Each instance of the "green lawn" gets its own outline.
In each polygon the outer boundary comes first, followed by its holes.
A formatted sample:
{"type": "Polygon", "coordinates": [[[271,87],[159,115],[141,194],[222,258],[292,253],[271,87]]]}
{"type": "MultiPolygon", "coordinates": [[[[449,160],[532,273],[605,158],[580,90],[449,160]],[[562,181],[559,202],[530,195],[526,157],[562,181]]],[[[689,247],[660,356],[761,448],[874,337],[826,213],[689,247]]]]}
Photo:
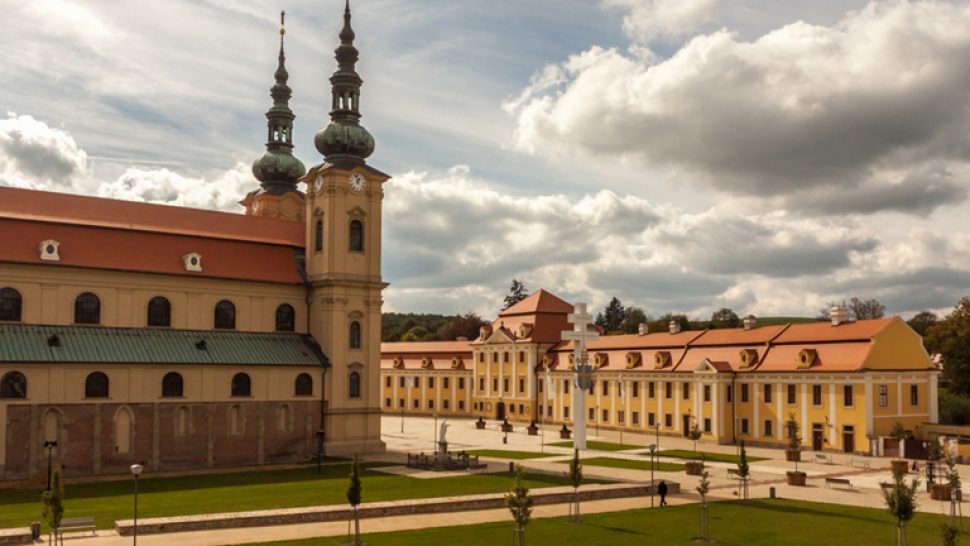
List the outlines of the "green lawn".
{"type": "MultiPolygon", "coordinates": [[[[345,503],[350,464],[323,465],[323,473],[318,475],[315,465],[297,469],[185,476],[176,478],[159,478],[143,477],[139,484],[139,517],[144,518],[298,507],[345,503]]],[[[362,464],[363,500],[368,502],[492,493],[509,491],[512,483],[512,473],[466,475],[435,479],[419,479],[382,473],[371,469],[382,463],[362,464]]],[[[131,480],[65,485],[65,518],[94,516],[99,529],[112,529],[116,520],[132,518],[133,485],[131,480]]],[[[41,490],[0,489],[0,528],[29,526],[31,521],[41,521],[42,505],[40,500],[41,490]]],[[[567,481],[564,476],[529,474],[529,487],[546,487],[566,485],[567,481]]]]}
{"type": "Polygon", "coordinates": [[[515,451],[493,450],[473,450],[464,452],[470,455],[475,455],[484,457],[508,459],[521,460],[534,459],[546,457],[557,456],[557,454],[515,451]]]}
{"type": "MultiPolygon", "coordinates": [[[[643,470],[649,471],[651,466],[649,460],[645,461],[607,458],[591,458],[581,460],[582,466],[595,466],[643,470]]],[[[672,463],[655,462],[654,470],[666,472],[680,472],[685,470],[685,465],[672,463]]],[[[568,464],[572,461],[560,461],[564,464],[568,464]]]]}
{"type": "MultiPolygon", "coordinates": [[[[701,459],[702,454],[706,461],[735,463],[739,463],[739,457],[735,455],[705,452],[697,451],[697,460],[701,459]]],[[[655,452],[657,456],[663,456],[672,458],[689,459],[694,459],[694,452],[689,450],[668,450],[655,452]]],[[[747,456],[748,463],[766,460],[766,458],[747,456]]]]}
{"type": "MultiPolygon", "coordinates": [[[[783,500],[751,501],[751,506],[741,508],[732,502],[712,503],[709,508],[710,536],[721,546],[857,546],[861,543],[892,544],[892,523],[888,514],[881,510],[783,500]]],[[[645,510],[582,515],[586,525],[567,525],[564,517],[534,520],[526,527],[526,542],[531,546],[560,546],[564,544],[580,544],[586,546],[646,545],[693,545],[697,527],[697,504],[645,510]]],[[[508,522],[367,535],[368,521],[361,520],[362,538],[371,544],[386,546],[422,546],[432,544],[460,544],[467,546],[509,544],[514,523],[508,522]]],[[[909,546],[936,546],[940,544],[939,526],[943,518],[936,514],[918,514],[907,526],[909,546]]],[[[348,540],[345,536],[296,541],[268,543],[261,546],[339,546],[348,540]]]]}
{"type": "MultiPolygon", "coordinates": [[[[612,451],[621,451],[639,449],[644,449],[646,446],[623,444],[619,444],[607,442],[591,441],[587,441],[587,450],[612,451]]],[[[568,441],[564,442],[561,442],[549,444],[550,446],[567,448],[573,449],[574,445],[572,441],[568,441]]]]}

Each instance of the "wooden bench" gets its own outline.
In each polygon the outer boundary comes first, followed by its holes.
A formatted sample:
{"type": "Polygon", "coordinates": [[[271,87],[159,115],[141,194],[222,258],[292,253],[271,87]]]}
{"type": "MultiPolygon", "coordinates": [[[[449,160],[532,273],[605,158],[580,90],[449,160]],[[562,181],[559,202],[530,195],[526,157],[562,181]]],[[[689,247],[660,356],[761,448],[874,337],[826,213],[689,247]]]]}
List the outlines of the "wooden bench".
{"type": "Polygon", "coordinates": [[[846,486],[850,489],[854,489],[849,479],[841,478],[833,478],[829,477],[825,479],[825,487],[828,488],[830,484],[833,485],[839,485],[846,486]]]}
{"type": "Polygon", "coordinates": [[[83,517],[81,518],[63,518],[57,530],[58,533],[62,533],[66,531],[77,531],[90,530],[94,533],[96,526],[94,517],[83,517]]]}
{"type": "Polygon", "coordinates": [[[870,469],[870,462],[868,459],[860,458],[851,458],[849,465],[853,467],[858,466],[868,469],[870,469]]]}
{"type": "Polygon", "coordinates": [[[824,462],[827,464],[834,464],[834,462],[831,456],[832,455],[822,454],[815,454],[815,458],[817,462],[819,461],[824,462]]]}

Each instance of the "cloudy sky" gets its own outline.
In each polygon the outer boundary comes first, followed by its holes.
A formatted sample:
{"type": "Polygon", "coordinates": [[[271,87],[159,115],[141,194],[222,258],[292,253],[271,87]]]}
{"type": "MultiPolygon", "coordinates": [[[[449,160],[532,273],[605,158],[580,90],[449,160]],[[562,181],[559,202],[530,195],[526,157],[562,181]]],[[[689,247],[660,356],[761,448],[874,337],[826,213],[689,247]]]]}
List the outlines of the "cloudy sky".
{"type": "MultiPolygon", "coordinates": [[[[945,311],[970,290],[970,38],[970,4],[963,2],[720,0],[352,0],[361,59],[363,123],[378,139],[371,164],[395,176],[386,188],[384,249],[387,311],[495,314],[512,278],[600,308],[613,295],[656,316],[672,310],[703,319],[719,306],[757,315],[813,316],[826,301],[855,297],[881,299],[892,313],[908,317],[922,309],[945,311]]],[[[343,0],[31,0],[0,1],[0,184],[239,212],[238,200],[257,185],[248,165],[261,154],[278,41],[278,11],[287,10],[287,56],[294,96],[296,154],[309,166],[320,161],[311,136],[328,122],[329,87],[343,0]]]]}

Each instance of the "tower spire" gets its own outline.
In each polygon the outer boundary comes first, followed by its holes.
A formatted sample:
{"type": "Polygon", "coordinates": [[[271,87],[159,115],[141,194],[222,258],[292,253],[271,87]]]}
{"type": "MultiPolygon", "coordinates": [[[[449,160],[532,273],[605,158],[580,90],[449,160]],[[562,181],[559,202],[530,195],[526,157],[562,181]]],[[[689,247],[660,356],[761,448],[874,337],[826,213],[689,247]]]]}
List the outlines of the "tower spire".
{"type": "Polygon", "coordinates": [[[288,102],[292,95],[292,89],[287,85],[288,73],[285,66],[284,37],[285,10],[281,14],[279,65],[274,75],[276,83],[270,88],[273,105],[266,113],[268,124],[268,139],[266,145],[267,152],[260,158],[255,161],[252,168],[254,176],[262,183],[258,194],[282,195],[288,192],[297,192],[297,180],[306,173],[305,165],[292,155],[292,133],[295,116],[290,109],[288,102]]]}
{"type": "Polygon", "coordinates": [[[315,135],[315,146],[329,163],[361,163],[372,154],[375,148],[375,142],[372,135],[360,124],[360,88],[363,82],[356,71],[356,64],[359,58],[359,53],[353,43],[356,36],[351,26],[351,10],[347,0],[344,15],[344,24],[339,34],[340,44],[334,52],[338,67],[330,79],[332,86],[332,108],[330,112],[331,123],[315,135]]]}

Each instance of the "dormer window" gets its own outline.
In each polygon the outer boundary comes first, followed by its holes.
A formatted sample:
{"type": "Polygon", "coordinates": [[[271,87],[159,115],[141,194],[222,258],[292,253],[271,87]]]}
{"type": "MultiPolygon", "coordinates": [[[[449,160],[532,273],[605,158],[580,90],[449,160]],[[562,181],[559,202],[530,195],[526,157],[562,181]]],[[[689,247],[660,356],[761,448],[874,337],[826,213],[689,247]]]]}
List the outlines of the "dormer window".
{"type": "Polygon", "coordinates": [[[635,367],[640,364],[641,358],[641,353],[637,352],[628,352],[625,358],[626,364],[626,369],[631,369],[635,367]]]}
{"type": "Polygon", "coordinates": [[[38,250],[40,259],[44,261],[53,261],[60,262],[59,249],[60,242],[52,239],[48,239],[38,244],[38,250]]]}
{"type": "Polygon", "coordinates": [[[799,353],[798,362],[798,369],[806,369],[811,367],[815,360],[817,356],[817,352],[813,349],[804,349],[799,353]]]}
{"type": "Polygon", "coordinates": [[[451,366],[454,370],[454,368],[458,368],[461,366],[462,362],[462,358],[458,356],[452,358],[452,364],[451,366]]]}
{"type": "Polygon", "coordinates": [[[748,368],[754,365],[757,359],[757,352],[752,349],[743,349],[740,353],[740,368],[748,368]]]}
{"type": "Polygon", "coordinates": [[[181,256],[185,270],[189,272],[202,272],[201,259],[201,255],[197,253],[189,253],[181,256]]]}
{"type": "Polygon", "coordinates": [[[655,353],[655,369],[660,369],[666,366],[670,361],[671,356],[669,352],[663,351],[655,353]]]}
{"type": "Polygon", "coordinates": [[[403,366],[403,358],[401,357],[395,357],[393,361],[393,367],[396,368],[402,368],[403,366]]]}
{"type": "Polygon", "coordinates": [[[432,361],[430,357],[423,357],[421,367],[424,368],[430,368],[432,365],[432,361]]]}
{"type": "Polygon", "coordinates": [[[608,361],[608,355],[605,353],[595,353],[593,360],[594,365],[594,369],[598,369],[606,365],[608,361]]]}

